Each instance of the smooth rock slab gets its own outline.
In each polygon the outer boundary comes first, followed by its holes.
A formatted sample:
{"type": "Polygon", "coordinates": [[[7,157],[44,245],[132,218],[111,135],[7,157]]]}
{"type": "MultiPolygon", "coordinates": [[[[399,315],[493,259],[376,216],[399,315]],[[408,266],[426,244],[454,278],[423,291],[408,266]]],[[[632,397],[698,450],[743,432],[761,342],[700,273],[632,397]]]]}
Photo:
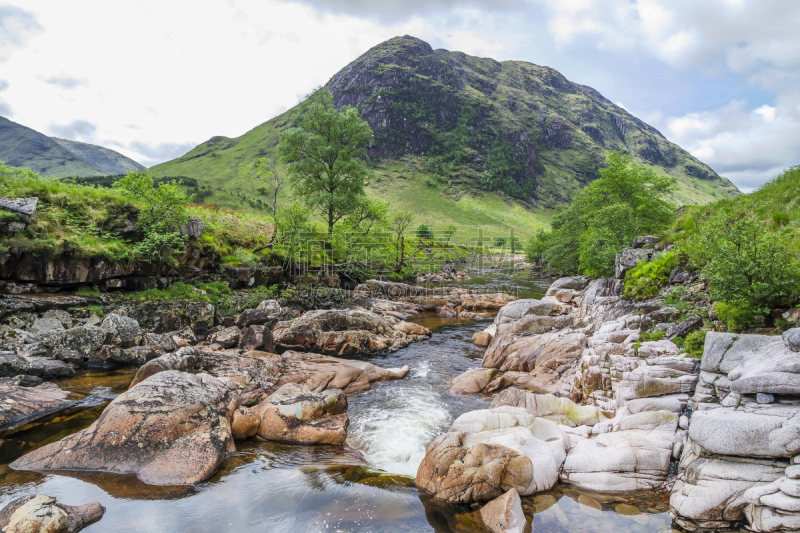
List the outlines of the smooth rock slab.
{"type": "Polygon", "coordinates": [[[22,386],[24,379],[21,375],[14,378],[0,378],[0,436],[8,434],[25,425],[42,418],[69,406],[72,402],[65,400],[70,392],[62,390],[56,385],[52,383],[45,383],[34,387],[22,386]]]}
{"type": "Polygon", "coordinates": [[[793,407],[776,404],[761,405],[749,404],[739,409],[731,408],[722,408],[694,412],[689,430],[689,435],[691,439],[709,453],[732,456],[769,457],[791,457],[800,452],[800,411],[793,407]]]}
{"type": "Polygon", "coordinates": [[[145,483],[157,485],[186,485],[200,482],[212,476],[226,455],[235,451],[230,423],[240,400],[239,388],[230,380],[215,378],[207,374],[191,374],[175,371],[164,371],[133,387],[112,401],[97,421],[88,428],[22,456],[10,465],[12,469],[46,471],[55,470],[102,471],[124,474],[134,473],[145,483]]]}
{"type": "Polygon", "coordinates": [[[501,392],[494,398],[491,404],[492,408],[506,406],[523,408],[527,412],[533,416],[550,420],[558,424],[573,427],[583,425],[592,426],[607,419],[597,407],[578,405],[569,399],[549,394],[537,394],[519,389],[513,388],[501,392]]]}
{"type": "Polygon", "coordinates": [[[43,495],[31,495],[13,501],[0,511],[0,530],[4,533],[74,533],[103,517],[105,510],[99,503],[91,503],[79,506],[71,506],[62,504],[54,498],[43,495]]]}

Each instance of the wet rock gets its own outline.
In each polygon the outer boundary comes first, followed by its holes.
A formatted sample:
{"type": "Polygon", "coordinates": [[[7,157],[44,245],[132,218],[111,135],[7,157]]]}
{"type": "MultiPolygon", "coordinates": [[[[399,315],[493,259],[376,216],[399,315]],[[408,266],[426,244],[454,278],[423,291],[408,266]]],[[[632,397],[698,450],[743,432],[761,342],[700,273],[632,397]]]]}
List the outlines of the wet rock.
{"type": "Polygon", "coordinates": [[[557,482],[559,469],[564,460],[566,446],[564,434],[554,422],[534,417],[521,408],[500,407],[469,412],[458,418],[447,433],[439,436],[429,445],[416,477],[417,485],[432,494],[435,498],[452,502],[470,502],[493,499],[513,488],[522,496],[549,489],[557,482]]]}
{"type": "Polygon", "coordinates": [[[699,330],[703,326],[703,321],[701,317],[694,315],[678,323],[670,324],[667,330],[666,337],[671,340],[678,336],[683,337],[689,333],[699,330]]]}
{"type": "Polygon", "coordinates": [[[472,341],[476,346],[486,348],[491,342],[492,338],[493,338],[491,334],[485,331],[480,331],[482,332],[477,332],[473,334],[472,341]]]}
{"type": "Polygon", "coordinates": [[[65,330],[63,324],[58,320],[54,318],[39,318],[35,320],[30,328],[30,332],[37,335],[47,335],[60,332],[65,330]]]}
{"type": "Polygon", "coordinates": [[[73,377],[75,371],[69,366],[60,360],[47,359],[43,357],[27,357],[9,353],[0,352],[0,377],[13,377],[19,375],[27,375],[39,377],[45,380],[73,377]]]}
{"type": "Polygon", "coordinates": [[[203,372],[233,380],[242,386],[242,404],[253,405],[260,402],[285,383],[296,383],[313,392],[320,392],[329,389],[341,389],[347,393],[369,390],[372,382],[403,378],[409,371],[408,365],[398,369],[385,369],[363,361],[344,360],[322,355],[297,352],[286,352],[280,355],[254,351],[245,356],[226,352],[214,352],[192,347],[187,347],[153,360],[141,367],[132,381],[132,386],[160,372],[171,370],[194,373],[203,372]]]}
{"type": "Polygon", "coordinates": [[[273,330],[273,339],[276,349],[285,350],[300,350],[335,355],[352,355],[365,353],[392,352],[426,336],[405,334],[385,318],[370,312],[339,310],[309,311],[293,322],[279,322],[273,330]]]}
{"type": "MultiPolygon", "coordinates": [[[[10,378],[0,378],[0,436],[8,434],[25,425],[68,407],[72,402],[65,400],[70,392],[61,390],[58,386],[52,383],[39,384],[35,382],[31,384],[28,380],[29,376],[17,376],[10,378]]],[[[41,383],[40,379],[36,380],[41,383]]]]}
{"type": "Polygon", "coordinates": [[[336,389],[330,389],[320,392],[309,392],[299,385],[291,383],[283,386],[252,410],[261,420],[258,430],[258,436],[267,440],[291,443],[341,445],[346,440],[349,421],[346,414],[347,408],[347,400],[344,392],[336,389]]]}
{"type": "Polygon", "coordinates": [[[480,509],[480,515],[487,529],[492,533],[522,533],[527,525],[519,496],[515,489],[512,488],[503,495],[493,500],[480,509]]]}
{"type": "Polygon", "coordinates": [[[257,434],[261,420],[260,416],[247,407],[241,406],[234,413],[231,428],[232,435],[235,440],[243,440],[254,436],[257,434]]]}
{"type": "Polygon", "coordinates": [[[159,485],[186,485],[200,482],[211,476],[228,453],[235,451],[230,423],[240,400],[238,388],[232,381],[205,375],[166,370],[133,387],[112,401],[97,421],[88,428],[31,452],[13,462],[10,466],[17,470],[92,470],[124,474],[133,473],[145,483],[159,485]]]}
{"type": "Polygon", "coordinates": [[[113,334],[111,343],[122,348],[127,348],[142,344],[143,340],[143,333],[137,321],[129,317],[111,313],[105,317],[100,327],[109,331],[113,334]]]}
{"type": "Polygon", "coordinates": [[[475,394],[481,392],[494,379],[497,374],[497,370],[489,368],[480,368],[476,369],[471,369],[454,378],[451,382],[448,388],[448,392],[455,395],[466,394],[475,394]]]}
{"type": "Polygon", "coordinates": [[[269,326],[261,325],[255,325],[244,328],[241,332],[241,337],[239,347],[247,351],[256,350],[270,352],[274,351],[273,344],[272,331],[269,326]]]}
{"type": "Polygon", "coordinates": [[[237,346],[241,338],[241,330],[236,325],[213,333],[207,339],[210,344],[217,344],[225,348],[231,348],[237,346]]]}
{"type": "Polygon", "coordinates": [[[105,510],[99,503],[91,503],[79,506],[71,506],[60,503],[55,498],[43,495],[31,495],[13,501],[0,511],[0,531],[7,533],[74,533],[81,530],[86,526],[102,518],[105,510]]]}

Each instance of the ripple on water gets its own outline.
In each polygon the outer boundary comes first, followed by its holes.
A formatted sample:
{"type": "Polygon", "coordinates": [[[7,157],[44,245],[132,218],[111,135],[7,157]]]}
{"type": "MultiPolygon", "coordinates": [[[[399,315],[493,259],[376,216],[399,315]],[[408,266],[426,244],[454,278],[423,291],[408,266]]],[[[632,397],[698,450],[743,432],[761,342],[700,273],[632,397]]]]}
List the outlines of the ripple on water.
{"type": "Polygon", "coordinates": [[[414,366],[411,376],[402,387],[394,386],[379,386],[364,394],[371,396],[368,401],[360,402],[351,416],[351,428],[347,444],[361,450],[372,465],[380,469],[391,473],[414,476],[424,456],[427,445],[451,423],[451,413],[435,386],[425,380],[430,371],[430,364],[426,361],[414,366]]]}

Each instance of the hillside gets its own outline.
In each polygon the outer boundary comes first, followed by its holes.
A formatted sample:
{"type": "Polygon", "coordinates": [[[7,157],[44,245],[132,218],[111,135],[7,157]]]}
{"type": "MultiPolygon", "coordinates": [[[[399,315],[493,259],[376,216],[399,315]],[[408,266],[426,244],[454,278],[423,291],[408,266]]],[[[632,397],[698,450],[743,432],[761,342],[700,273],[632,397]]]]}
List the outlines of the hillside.
{"type": "Polygon", "coordinates": [[[100,169],[104,174],[113,175],[124,174],[131,170],[138,170],[146,168],[137,162],[113,150],[95,145],[74,141],[52,137],[54,141],[74,155],[92,164],[100,169]]]}
{"type": "MultiPolygon", "coordinates": [[[[376,135],[368,150],[376,176],[367,191],[371,196],[392,201],[394,209],[415,209],[426,222],[468,224],[525,224],[535,228],[547,220],[552,209],[570,200],[574,193],[597,177],[606,154],[614,149],[631,154],[634,159],[678,180],[680,187],[674,198],[679,204],[700,204],[739,193],[735,186],[654,129],[588,87],[572,83],[555,70],[521,61],[497,61],[444,50],[434,50],[422,40],[407,36],[394,38],[373,48],[332,77],[326,86],[334,93],[336,105],[355,105],[376,135]]],[[[293,115],[303,108],[303,103],[236,138],[214,137],[179,158],[152,168],[155,175],[183,175],[195,178],[213,194],[206,201],[239,208],[257,208],[256,185],[237,177],[237,166],[263,156],[273,156],[280,132],[291,126],[293,115]]]]}
{"type": "Polygon", "coordinates": [[[29,168],[42,175],[60,178],[74,176],[95,176],[124,173],[130,168],[140,169],[145,167],[112,150],[93,145],[49,137],[32,129],[0,116],[0,160],[14,167],[29,168]]]}

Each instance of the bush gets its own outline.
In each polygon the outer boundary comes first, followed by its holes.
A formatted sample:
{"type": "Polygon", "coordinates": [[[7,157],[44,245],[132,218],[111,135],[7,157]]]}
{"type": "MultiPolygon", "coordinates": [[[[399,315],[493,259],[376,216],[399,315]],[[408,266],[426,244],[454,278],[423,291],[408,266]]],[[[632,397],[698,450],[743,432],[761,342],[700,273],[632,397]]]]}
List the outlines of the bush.
{"type": "Polygon", "coordinates": [[[428,226],[424,224],[420,224],[414,232],[415,236],[420,239],[429,240],[433,238],[432,233],[428,226]]]}
{"type": "Polygon", "coordinates": [[[694,358],[701,358],[704,350],[704,344],[707,332],[704,329],[689,333],[685,338],[684,347],[689,355],[694,358]]]}
{"type": "Polygon", "coordinates": [[[643,332],[640,334],[639,341],[640,343],[660,340],[666,335],[666,331],[662,331],[652,332],[643,332]]]}
{"type": "Polygon", "coordinates": [[[644,300],[656,297],[661,287],[668,283],[671,270],[677,265],[677,255],[674,251],[661,255],[653,261],[640,263],[626,273],[623,294],[624,298],[632,300],[644,300]]]}
{"type": "Polygon", "coordinates": [[[734,332],[740,332],[746,329],[764,326],[765,320],[764,314],[757,308],[747,304],[746,302],[718,302],[714,309],[719,318],[726,323],[728,330],[734,332]]]}

